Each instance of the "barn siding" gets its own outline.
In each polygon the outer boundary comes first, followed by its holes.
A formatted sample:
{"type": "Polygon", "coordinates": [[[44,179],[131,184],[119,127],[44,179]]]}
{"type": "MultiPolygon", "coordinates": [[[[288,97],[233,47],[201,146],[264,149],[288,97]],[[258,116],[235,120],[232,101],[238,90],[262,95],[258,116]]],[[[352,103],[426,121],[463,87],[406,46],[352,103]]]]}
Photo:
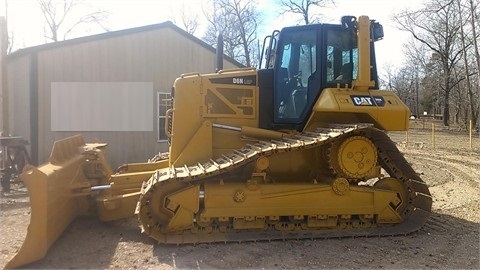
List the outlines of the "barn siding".
{"type": "Polygon", "coordinates": [[[9,121],[10,133],[13,135],[20,135],[26,138],[30,138],[30,109],[29,111],[30,103],[30,55],[26,55],[8,62],[7,70],[9,103],[9,121]]]}
{"type": "MultiPolygon", "coordinates": [[[[158,25],[124,31],[120,34],[110,33],[82,39],[78,42],[66,41],[57,46],[47,44],[23,53],[15,54],[8,59],[10,104],[10,119],[12,134],[24,136],[32,142],[32,152],[38,157],[37,164],[45,162],[48,158],[54,141],[70,136],[82,133],[86,141],[100,140],[108,143],[108,158],[113,167],[129,162],[142,162],[159,152],[168,151],[168,144],[157,142],[157,92],[169,92],[175,79],[181,74],[193,72],[210,73],[215,70],[215,51],[207,47],[194,37],[187,34],[172,24],[167,23],[158,25]],[[153,123],[154,131],[81,131],[51,131],[51,86],[52,82],[153,82],[152,102],[154,110],[153,123]],[[32,100],[32,87],[37,89],[33,93],[38,95],[38,101],[32,100]],[[32,67],[31,59],[35,59],[37,67],[32,67]],[[35,137],[38,130],[38,141],[31,137],[35,137]],[[30,114],[35,120],[30,122],[30,114]],[[31,73],[33,68],[36,74],[31,73]]],[[[224,68],[237,68],[239,64],[224,58],[224,68]]],[[[105,104],[105,110],[116,105],[114,96],[111,103],[105,104]]],[[[87,95],[81,102],[89,102],[87,95]]]]}

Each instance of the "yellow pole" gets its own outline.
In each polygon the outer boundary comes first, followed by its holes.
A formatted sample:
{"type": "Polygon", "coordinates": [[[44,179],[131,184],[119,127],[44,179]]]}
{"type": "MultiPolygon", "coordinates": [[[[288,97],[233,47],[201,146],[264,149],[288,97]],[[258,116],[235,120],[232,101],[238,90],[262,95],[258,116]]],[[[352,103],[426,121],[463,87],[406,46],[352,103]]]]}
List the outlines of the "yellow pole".
{"type": "Polygon", "coordinates": [[[435,148],[435,123],[432,123],[432,144],[434,150],[435,148]]]}
{"type": "Polygon", "coordinates": [[[470,149],[472,149],[472,120],[469,120],[469,141],[470,149]]]}

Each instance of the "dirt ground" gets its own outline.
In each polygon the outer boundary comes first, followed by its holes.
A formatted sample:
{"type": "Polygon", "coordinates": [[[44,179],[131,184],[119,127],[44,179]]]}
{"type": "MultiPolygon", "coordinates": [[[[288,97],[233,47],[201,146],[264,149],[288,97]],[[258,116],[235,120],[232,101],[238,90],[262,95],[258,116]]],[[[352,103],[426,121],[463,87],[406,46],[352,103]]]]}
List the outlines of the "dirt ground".
{"type": "MultiPolygon", "coordinates": [[[[148,269],[350,269],[374,268],[403,269],[480,269],[480,237],[479,233],[480,215],[479,207],[480,193],[480,141],[477,133],[474,138],[473,148],[469,148],[469,139],[466,132],[448,131],[437,131],[433,149],[431,131],[416,129],[408,132],[408,140],[405,132],[389,133],[407,159],[430,187],[433,198],[433,213],[421,231],[405,236],[365,238],[355,238],[235,243],[187,245],[168,245],[158,244],[140,232],[135,218],[107,223],[98,222],[94,217],[75,220],[51,248],[44,259],[26,267],[30,269],[105,269],[109,268],[148,269]]],[[[29,220],[30,211],[27,194],[21,183],[13,184],[12,193],[1,196],[0,215],[0,264],[2,268],[21,246],[29,220]]]]}

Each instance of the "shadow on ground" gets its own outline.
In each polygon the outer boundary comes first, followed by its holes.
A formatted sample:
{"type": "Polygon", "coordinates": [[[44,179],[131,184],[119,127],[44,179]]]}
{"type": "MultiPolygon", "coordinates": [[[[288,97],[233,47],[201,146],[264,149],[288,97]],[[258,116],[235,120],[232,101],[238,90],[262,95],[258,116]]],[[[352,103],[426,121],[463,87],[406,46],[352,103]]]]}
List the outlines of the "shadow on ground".
{"type": "Polygon", "coordinates": [[[115,260],[126,260],[130,268],[154,268],[159,265],[166,265],[172,268],[184,269],[239,268],[331,268],[415,268],[476,269],[480,266],[479,259],[479,224],[443,214],[433,213],[431,217],[420,231],[406,236],[309,240],[207,244],[189,245],[171,245],[155,244],[153,240],[140,233],[136,220],[132,219],[107,223],[103,223],[93,218],[83,218],[75,220],[52,247],[45,258],[39,262],[28,265],[25,269],[80,268],[86,269],[115,268],[115,260]],[[129,256],[129,246],[135,246],[135,244],[154,247],[142,254],[143,261],[134,260],[133,257],[138,257],[138,248],[131,248],[132,259],[115,256],[118,249],[125,249],[119,253],[129,256]]]}

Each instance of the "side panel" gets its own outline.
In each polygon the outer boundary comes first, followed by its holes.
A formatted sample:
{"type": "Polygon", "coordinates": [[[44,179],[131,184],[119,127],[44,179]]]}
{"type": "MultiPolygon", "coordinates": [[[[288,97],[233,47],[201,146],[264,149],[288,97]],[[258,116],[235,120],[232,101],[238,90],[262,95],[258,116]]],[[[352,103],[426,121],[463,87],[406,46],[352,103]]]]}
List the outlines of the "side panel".
{"type": "Polygon", "coordinates": [[[393,92],[384,90],[356,91],[349,89],[329,88],[324,90],[313,108],[312,114],[306,126],[305,130],[314,130],[318,127],[324,127],[330,124],[347,124],[370,123],[380,129],[390,131],[403,131],[408,129],[408,124],[410,113],[408,108],[393,92]]]}
{"type": "Polygon", "coordinates": [[[170,165],[181,166],[206,161],[215,156],[240,147],[244,144],[239,131],[216,128],[211,124],[217,124],[236,127],[248,126],[253,127],[258,127],[258,98],[257,75],[256,69],[245,69],[223,70],[218,73],[205,75],[195,74],[186,74],[176,80],[174,87],[174,96],[170,154],[170,165]]]}

